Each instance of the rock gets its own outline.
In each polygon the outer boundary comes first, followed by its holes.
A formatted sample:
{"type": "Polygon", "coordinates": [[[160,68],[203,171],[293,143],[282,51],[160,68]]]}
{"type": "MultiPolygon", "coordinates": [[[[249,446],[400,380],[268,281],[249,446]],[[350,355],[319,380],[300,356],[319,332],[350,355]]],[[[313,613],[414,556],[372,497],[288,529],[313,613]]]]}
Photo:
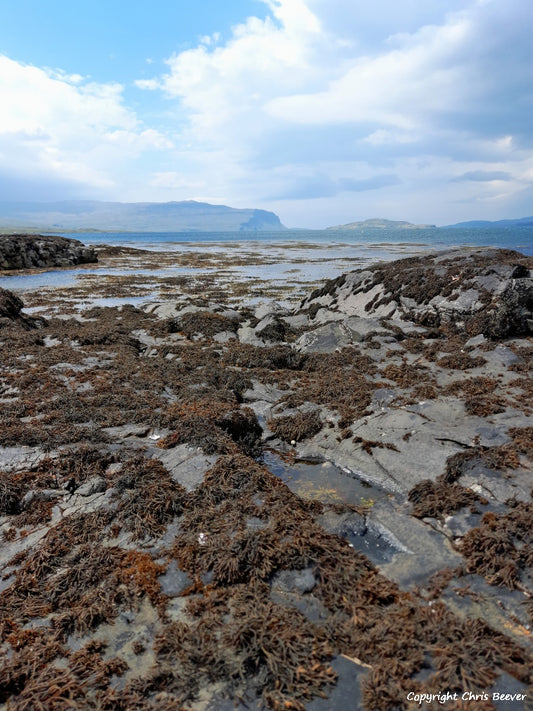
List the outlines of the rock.
{"type": "Polygon", "coordinates": [[[112,427],[102,428],[102,432],[113,439],[121,439],[129,437],[145,437],[151,429],[149,425],[141,425],[132,423],[132,424],[123,425],[112,427]]]}
{"type": "Polygon", "coordinates": [[[107,487],[106,480],[102,477],[98,476],[94,476],[89,479],[77,488],[75,492],[77,494],[84,497],[88,497],[93,495],[99,493],[105,492],[107,487]]]}
{"type": "Polygon", "coordinates": [[[309,567],[301,570],[282,570],[276,573],[272,580],[272,588],[287,592],[296,592],[303,594],[312,591],[317,582],[313,572],[313,568],[309,567]]]}
{"type": "Polygon", "coordinates": [[[42,326],[46,323],[44,319],[40,318],[33,318],[21,313],[24,307],[24,303],[17,295],[10,291],[0,288],[0,328],[11,325],[19,325],[26,329],[38,328],[42,326]]]}
{"type": "Polygon", "coordinates": [[[237,335],[232,331],[221,331],[213,335],[213,341],[223,344],[233,340],[237,339],[237,335]]]}
{"type": "Polygon", "coordinates": [[[262,339],[257,336],[254,328],[248,325],[244,325],[239,328],[237,332],[237,336],[240,342],[246,344],[256,346],[261,346],[265,345],[262,339]]]}
{"type": "Polygon", "coordinates": [[[309,353],[331,353],[348,345],[361,342],[374,336],[386,336],[396,340],[392,330],[383,326],[378,319],[353,316],[327,323],[303,334],[296,342],[295,346],[300,352],[309,353]]]}
{"type": "Polygon", "coordinates": [[[0,287],[0,319],[8,319],[13,321],[17,319],[21,318],[21,311],[24,305],[22,300],[12,292],[4,289],[0,287]]]}
{"type": "Polygon", "coordinates": [[[533,281],[532,274],[533,260],[517,252],[501,249],[477,249],[473,250],[448,250],[424,256],[408,258],[349,273],[328,282],[320,289],[315,290],[301,305],[296,313],[318,313],[323,307],[349,316],[383,318],[412,322],[425,326],[453,325],[456,329],[472,336],[482,334],[489,339],[500,339],[515,335],[527,334],[533,314],[533,281]]]}
{"type": "Polygon", "coordinates": [[[30,470],[34,468],[41,460],[47,456],[45,451],[39,447],[19,446],[11,447],[0,447],[0,470],[11,471],[21,470],[25,469],[30,470]]]}
{"type": "Polygon", "coordinates": [[[287,325],[292,329],[297,329],[307,327],[309,324],[309,320],[307,314],[294,314],[296,315],[284,316],[284,320],[287,325]]]}
{"type": "Polygon", "coordinates": [[[486,337],[482,334],[473,337],[467,340],[464,346],[465,348],[466,349],[471,347],[475,348],[487,342],[487,341],[486,337]]]}
{"type": "Polygon", "coordinates": [[[153,453],[163,464],[168,470],[174,480],[184,486],[187,491],[193,491],[203,480],[205,472],[215,463],[217,457],[212,455],[208,456],[203,454],[201,450],[191,447],[187,444],[183,444],[167,450],[155,449],[153,453]]]}
{"type": "Polygon", "coordinates": [[[263,341],[275,342],[276,343],[286,340],[288,329],[287,325],[283,319],[276,315],[271,314],[264,317],[255,327],[255,332],[258,338],[259,338],[263,341]]]}
{"type": "Polygon", "coordinates": [[[35,501],[52,501],[63,496],[63,492],[56,489],[30,489],[24,496],[21,501],[22,507],[26,510],[35,501]]]}
{"type": "Polygon", "coordinates": [[[270,302],[262,303],[255,309],[254,315],[256,319],[260,321],[267,316],[271,316],[285,314],[287,313],[287,309],[283,307],[280,303],[275,301],[270,302]]]}
{"type": "Polygon", "coordinates": [[[73,266],[73,265],[97,262],[97,254],[93,248],[85,246],[78,240],[57,236],[52,236],[21,234],[0,235],[0,270],[13,270],[33,268],[73,266]]]}
{"type": "Polygon", "coordinates": [[[192,581],[189,576],[178,568],[176,561],[171,561],[166,571],[163,575],[159,576],[158,581],[161,586],[162,593],[171,597],[177,597],[185,590],[192,585],[192,581]]]}
{"type": "Polygon", "coordinates": [[[379,572],[396,581],[402,587],[408,588],[418,584],[425,584],[434,573],[446,568],[456,568],[462,561],[462,556],[453,550],[446,537],[419,520],[408,516],[395,504],[388,502],[379,502],[371,509],[369,526],[376,527],[384,537],[389,539],[391,544],[400,551],[390,561],[381,566],[379,572]]]}
{"type": "Polygon", "coordinates": [[[357,340],[357,334],[354,333],[342,323],[338,322],[331,322],[305,333],[296,341],[295,346],[296,350],[303,353],[332,353],[346,346],[350,345],[357,340]]]}

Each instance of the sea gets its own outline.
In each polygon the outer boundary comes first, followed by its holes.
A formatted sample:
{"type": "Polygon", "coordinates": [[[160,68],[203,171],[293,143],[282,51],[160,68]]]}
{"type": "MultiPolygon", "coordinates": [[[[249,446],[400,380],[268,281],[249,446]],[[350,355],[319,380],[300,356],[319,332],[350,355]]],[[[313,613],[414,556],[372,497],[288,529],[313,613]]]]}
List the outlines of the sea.
{"type": "Polygon", "coordinates": [[[465,246],[484,246],[514,249],[528,255],[533,255],[533,227],[509,227],[505,228],[442,228],[420,229],[372,229],[351,231],[291,229],[283,231],[267,232],[146,232],[136,233],[132,232],[56,233],[60,235],[77,239],[86,244],[104,244],[128,246],[153,250],[181,249],[186,244],[203,245],[207,246],[230,242],[284,245],[291,242],[316,244],[326,246],[344,245],[351,247],[359,245],[366,248],[370,245],[376,245],[386,251],[387,245],[409,245],[431,249],[440,249],[465,246]]]}
{"type": "MultiPolygon", "coordinates": [[[[305,293],[306,284],[312,285],[351,270],[380,261],[388,261],[436,250],[465,247],[496,247],[516,250],[527,255],[533,255],[533,227],[491,228],[372,229],[352,231],[291,229],[273,232],[102,232],[53,233],[79,240],[87,245],[111,245],[155,251],[208,254],[225,258],[224,273],[228,278],[261,280],[265,282],[294,283],[305,293]],[[228,269],[228,256],[230,264],[235,255],[235,266],[228,269]]],[[[119,274],[146,276],[141,263],[134,260],[120,270],[104,270],[102,266],[62,269],[52,269],[32,274],[18,274],[0,277],[0,287],[19,292],[45,288],[72,287],[90,275],[119,274]]],[[[172,276],[186,273],[197,274],[201,271],[216,271],[216,265],[206,266],[197,263],[189,267],[181,265],[168,269],[168,263],[158,276],[172,276]]]]}

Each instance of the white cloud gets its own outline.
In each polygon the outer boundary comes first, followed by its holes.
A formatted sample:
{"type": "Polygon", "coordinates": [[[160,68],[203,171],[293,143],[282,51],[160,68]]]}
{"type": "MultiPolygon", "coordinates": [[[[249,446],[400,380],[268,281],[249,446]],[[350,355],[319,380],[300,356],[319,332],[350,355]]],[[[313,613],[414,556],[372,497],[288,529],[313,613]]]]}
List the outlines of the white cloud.
{"type": "Polygon", "coordinates": [[[115,185],[125,162],[147,150],[168,149],[172,144],[156,130],[143,127],[132,110],[125,106],[122,97],[123,87],[117,83],[101,84],[88,81],[77,75],[69,75],[64,72],[47,70],[19,63],[4,56],[0,56],[0,95],[2,99],[2,110],[0,114],[0,172],[4,175],[10,172],[20,179],[48,176],[50,181],[70,181],[82,188],[110,189],[115,185]]]}
{"type": "MultiPolygon", "coordinates": [[[[515,149],[527,139],[527,119],[518,120],[511,99],[531,95],[533,73],[523,54],[530,55],[528,37],[533,25],[533,7],[528,0],[427,0],[422,8],[418,0],[376,0],[372,4],[342,0],[264,0],[271,12],[263,21],[253,16],[236,27],[227,43],[205,41],[168,59],[168,72],[158,78],[138,82],[139,87],[159,90],[177,103],[180,123],[187,116],[180,152],[209,182],[211,192],[227,195],[232,202],[285,194],[281,209],[295,217],[302,212],[302,200],[320,200],[320,190],[329,201],[321,201],[325,224],[334,217],[342,193],[345,211],[363,209],[378,214],[431,221],[431,215],[402,215],[408,192],[427,195],[415,211],[428,213],[433,209],[453,211],[466,186],[452,185],[453,177],[480,169],[515,175],[524,173],[524,155],[515,149]],[[376,186],[371,195],[357,188],[366,185],[376,186]],[[428,171],[435,196],[429,200],[428,171]],[[508,150],[508,135],[512,133],[514,150],[508,150]]],[[[472,181],[472,199],[498,187],[489,181],[472,181]]],[[[510,180],[505,184],[509,192],[523,190],[523,182],[510,180]]]]}
{"type": "Polygon", "coordinates": [[[149,104],[145,125],[139,120],[140,102],[133,111],[126,103],[127,90],[119,83],[100,84],[74,74],[29,67],[0,57],[2,105],[0,116],[0,163],[30,174],[46,175],[108,189],[115,199],[187,199],[200,194],[234,205],[278,209],[285,224],[322,226],[375,216],[424,222],[448,222],[475,217],[495,218],[528,209],[533,172],[532,157],[533,64],[530,39],[533,28],[532,0],[372,0],[261,0],[269,11],[264,19],[250,16],[234,27],[228,40],[216,33],[198,38],[196,46],[166,58],[166,72],[134,82],[149,104]],[[506,180],[459,180],[464,175],[506,175],[506,180]],[[489,204],[491,214],[473,214],[489,204]]]}

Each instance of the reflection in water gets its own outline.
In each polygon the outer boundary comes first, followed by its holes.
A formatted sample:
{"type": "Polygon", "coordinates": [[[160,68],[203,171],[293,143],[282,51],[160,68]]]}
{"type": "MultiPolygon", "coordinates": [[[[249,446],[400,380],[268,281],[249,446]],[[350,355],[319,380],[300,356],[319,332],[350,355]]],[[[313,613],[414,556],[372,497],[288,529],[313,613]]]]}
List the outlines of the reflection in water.
{"type": "Polygon", "coordinates": [[[390,495],[384,490],[366,482],[350,473],[344,471],[330,462],[297,459],[292,462],[287,461],[274,452],[268,451],[264,453],[264,461],[269,470],[284,481],[289,487],[293,491],[303,498],[319,500],[323,503],[345,503],[358,506],[371,505],[378,501],[388,500],[390,495]]]}
{"type": "MultiPolygon", "coordinates": [[[[289,461],[273,451],[265,451],[264,456],[265,464],[271,472],[282,479],[290,489],[303,498],[320,501],[325,504],[345,504],[371,507],[376,503],[389,500],[392,496],[387,491],[366,482],[352,474],[344,471],[330,462],[324,461],[300,460],[289,461]]],[[[380,565],[391,561],[397,550],[372,524],[361,526],[360,522],[351,524],[349,518],[338,533],[349,542],[353,548],[367,555],[374,564],[380,565]]]]}

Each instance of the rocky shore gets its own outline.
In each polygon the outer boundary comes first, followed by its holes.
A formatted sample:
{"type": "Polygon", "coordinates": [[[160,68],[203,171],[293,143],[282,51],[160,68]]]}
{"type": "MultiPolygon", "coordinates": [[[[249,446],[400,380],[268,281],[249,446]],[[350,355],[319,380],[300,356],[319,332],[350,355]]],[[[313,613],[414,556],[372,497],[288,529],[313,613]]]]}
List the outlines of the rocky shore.
{"type": "Polygon", "coordinates": [[[192,295],[145,304],[29,318],[18,296],[0,291],[0,344],[4,369],[0,377],[0,703],[10,709],[229,709],[262,708],[323,711],[411,709],[419,694],[456,694],[447,709],[509,709],[494,694],[515,694],[516,709],[532,700],[533,544],[533,260],[513,251],[451,250],[352,271],[319,287],[294,309],[272,301],[238,308],[192,295]],[[322,470],[306,487],[301,471],[322,470]]]}
{"type": "Polygon", "coordinates": [[[77,240],[50,235],[6,234],[0,236],[0,270],[14,270],[51,267],[62,267],[97,262],[97,255],[93,248],[87,247],[77,240]]]}

